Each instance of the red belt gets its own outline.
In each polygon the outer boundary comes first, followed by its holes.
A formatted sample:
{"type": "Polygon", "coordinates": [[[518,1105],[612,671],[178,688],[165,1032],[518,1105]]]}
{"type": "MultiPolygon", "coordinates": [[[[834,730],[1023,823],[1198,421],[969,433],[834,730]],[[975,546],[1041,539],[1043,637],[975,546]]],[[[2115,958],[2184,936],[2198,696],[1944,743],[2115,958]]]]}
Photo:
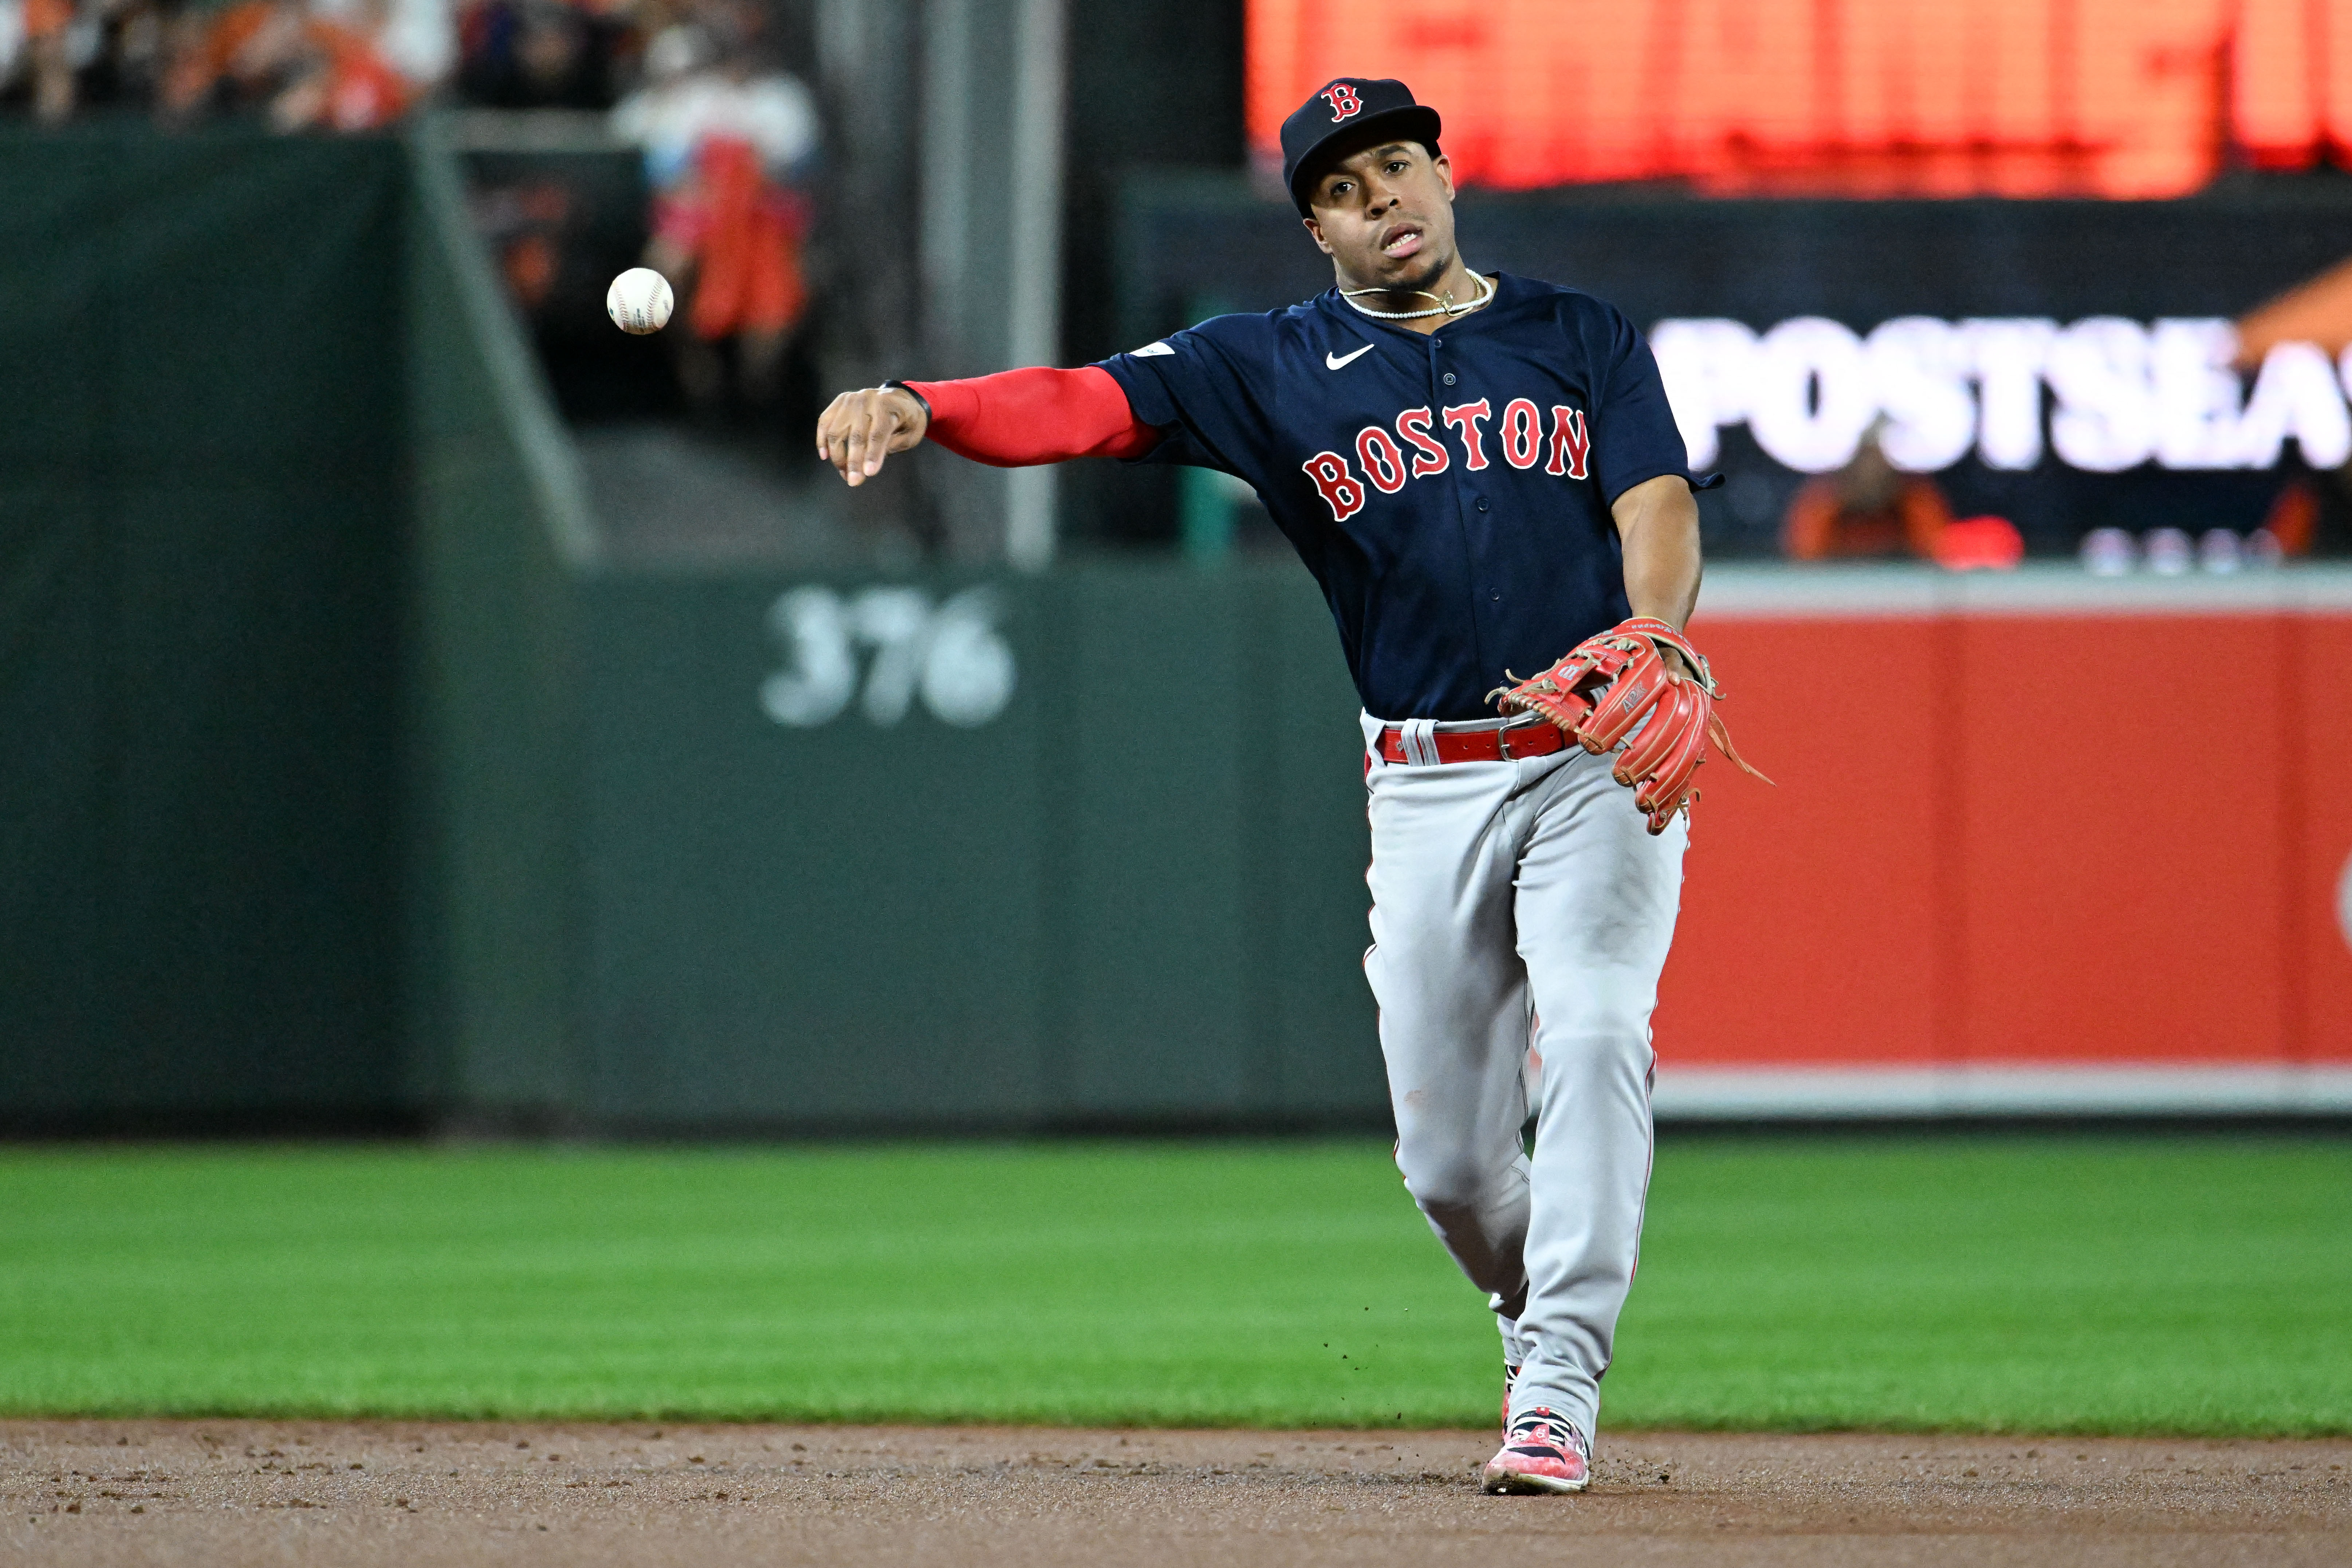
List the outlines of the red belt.
{"type": "MultiPolygon", "coordinates": [[[[1507,761],[1548,755],[1565,750],[1571,743],[1565,732],[1548,721],[1507,728],[1433,731],[1430,736],[1439,763],[1507,761]]],[[[1385,763],[1401,763],[1410,761],[1401,726],[1384,727],[1379,742],[1379,754],[1385,763]]]]}

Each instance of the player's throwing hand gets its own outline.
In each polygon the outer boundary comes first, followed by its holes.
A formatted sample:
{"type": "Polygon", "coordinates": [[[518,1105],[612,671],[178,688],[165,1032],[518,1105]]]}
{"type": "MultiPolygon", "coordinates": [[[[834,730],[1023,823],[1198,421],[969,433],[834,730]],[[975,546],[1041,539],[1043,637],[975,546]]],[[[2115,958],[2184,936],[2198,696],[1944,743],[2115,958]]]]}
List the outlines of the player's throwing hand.
{"type": "Polygon", "coordinates": [[[901,386],[888,385],[845,393],[836,397],[818,421],[815,440],[820,458],[835,466],[848,485],[855,487],[879,473],[888,454],[909,450],[922,440],[929,423],[929,410],[916,395],[901,386]]]}

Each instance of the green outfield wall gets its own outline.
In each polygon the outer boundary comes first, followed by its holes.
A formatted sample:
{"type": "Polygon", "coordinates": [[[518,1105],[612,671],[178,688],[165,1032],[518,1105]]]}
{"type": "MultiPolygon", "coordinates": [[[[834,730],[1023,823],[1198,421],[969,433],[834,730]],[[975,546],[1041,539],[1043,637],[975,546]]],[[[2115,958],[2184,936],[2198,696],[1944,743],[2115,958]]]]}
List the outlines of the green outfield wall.
{"type": "Polygon", "coordinates": [[[0,1127],[26,1130],[352,1125],[644,1131],[1327,1124],[1377,1120],[1383,1103],[1360,953],[1364,836],[1350,696],[1324,609],[1296,567],[1078,566],[1036,579],[877,581],[624,576],[604,568],[568,439],[466,221],[454,168],[428,123],[401,140],[282,140],[235,130],[164,136],[139,125],[0,133],[0,376],[16,424],[0,454],[0,1127]]]}
{"type": "Polygon", "coordinates": [[[399,350],[406,163],[400,145],[100,131],[0,135],[0,368],[11,429],[0,447],[0,1114],[16,1124],[74,1125],[108,1118],[372,1116],[400,1101],[406,1043],[401,925],[402,669],[410,489],[399,350]]]}
{"type": "Polygon", "coordinates": [[[731,1121],[827,1126],[1333,1123],[1377,1120],[1386,1103],[1363,979],[1366,835],[1353,699],[1327,614],[1304,574],[1288,564],[1199,574],[1164,567],[1077,567],[1040,578],[919,583],[596,580],[585,596],[580,1070],[572,1103],[598,1123],[651,1127],[731,1121]]]}

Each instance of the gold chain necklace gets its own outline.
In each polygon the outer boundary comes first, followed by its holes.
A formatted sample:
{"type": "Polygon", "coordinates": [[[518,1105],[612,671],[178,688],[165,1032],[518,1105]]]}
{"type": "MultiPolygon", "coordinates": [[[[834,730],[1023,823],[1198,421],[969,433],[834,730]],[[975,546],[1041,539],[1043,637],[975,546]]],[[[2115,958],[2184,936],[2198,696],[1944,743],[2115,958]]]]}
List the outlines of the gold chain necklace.
{"type": "Polygon", "coordinates": [[[1359,295],[1391,292],[1385,289],[1370,288],[1355,290],[1339,290],[1351,308],[1368,317],[1390,321],[1407,321],[1439,316],[1456,316],[1481,308],[1495,296],[1497,287],[1490,278],[1473,272],[1473,277],[1481,289],[1477,299],[1458,305],[1452,302],[1450,296],[1441,297],[1425,290],[1411,290],[1421,297],[1442,300],[1435,308],[1404,312],[1390,312],[1372,310],[1356,303],[1355,297],[1359,295]]]}

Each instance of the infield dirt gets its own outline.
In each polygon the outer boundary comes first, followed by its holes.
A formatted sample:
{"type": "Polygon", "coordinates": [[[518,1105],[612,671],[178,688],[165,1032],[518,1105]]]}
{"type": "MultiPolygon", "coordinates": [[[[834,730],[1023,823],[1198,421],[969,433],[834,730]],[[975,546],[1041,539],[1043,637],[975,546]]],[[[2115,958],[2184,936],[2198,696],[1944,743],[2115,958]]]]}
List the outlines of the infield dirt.
{"type": "Polygon", "coordinates": [[[37,1564],[635,1564],[730,1568],[733,1563],[1118,1565],[1507,1564],[1578,1561],[1601,1552],[1611,1564],[1860,1564],[2339,1565],[2352,1561],[2352,1440],[2292,1442],[1835,1435],[1605,1434],[1593,1489],[1579,1498],[1487,1498],[1474,1484],[1494,1438],[1475,1432],[1320,1432],[257,1422],[0,1421],[0,1560],[37,1564]]]}

